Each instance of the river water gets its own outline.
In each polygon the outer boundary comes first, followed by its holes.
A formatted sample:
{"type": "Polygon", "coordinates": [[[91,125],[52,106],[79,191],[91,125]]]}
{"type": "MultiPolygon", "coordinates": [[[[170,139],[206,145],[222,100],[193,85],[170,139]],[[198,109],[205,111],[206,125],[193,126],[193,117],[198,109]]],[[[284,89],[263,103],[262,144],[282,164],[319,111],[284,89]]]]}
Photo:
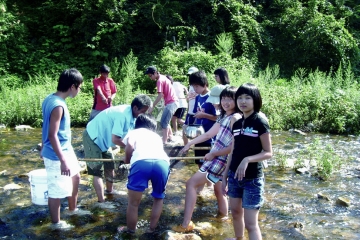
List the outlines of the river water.
{"type": "MultiPolygon", "coordinates": [[[[259,222],[264,239],[360,239],[360,158],[359,154],[360,144],[358,136],[343,136],[308,133],[306,136],[289,132],[274,132],[272,134],[274,157],[269,162],[269,166],[265,171],[266,182],[265,189],[266,202],[260,211],[259,222]],[[327,181],[321,180],[313,174],[313,168],[303,174],[296,173],[293,168],[279,168],[280,156],[285,156],[289,163],[302,157],[303,150],[313,143],[317,138],[321,146],[331,145],[344,163],[341,168],[337,168],[327,181]],[[349,200],[350,206],[346,207],[336,203],[339,196],[349,200]],[[322,199],[317,196],[320,192],[329,199],[322,199]]],[[[91,177],[82,173],[79,191],[79,207],[88,213],[83,215],[66,215],[64,210],[67,205],[67,200],[62,201],[61,218],[76,227],[70,230],[52,230],[47,206],[34,205],[31,201],[30,185],[26,174],[32,170],[45,168],[36,147],[41,141],[41,129],[31,129],[27,131],[16,131],[8,129],[0,129],[0,238],[6,239],[130,239],[127,235],[117,233],[116,228],[120,225],[126,225],[126,212],[127,200],[125,180],[126,174],[114,186],[121,193],[107,199],[108,203],[107,208],[96,206],[97,198],[91,184],[91,177]]],[[[151,191],[145,191],[139,210],[139,221],[137,233],[132,239],[163,239],[172,226],[182,223],[186,181],[198,168],[192,161],[180,161],[173,166],[162,213],[157,233],[153,235],[145,234],[152,204],[151,191]]],[[[193,233],[204,239],[222,239],[234,237],[232,222],[219,222],[214,218],[217,210],[215,198],[211,189],[207,187],[198,198],[193,220],[197,227],[193,233]]],[[[73,129],[73,145],[79,158],[83,157],[81,149],[82,133],[83,129],[73,129]]]]}

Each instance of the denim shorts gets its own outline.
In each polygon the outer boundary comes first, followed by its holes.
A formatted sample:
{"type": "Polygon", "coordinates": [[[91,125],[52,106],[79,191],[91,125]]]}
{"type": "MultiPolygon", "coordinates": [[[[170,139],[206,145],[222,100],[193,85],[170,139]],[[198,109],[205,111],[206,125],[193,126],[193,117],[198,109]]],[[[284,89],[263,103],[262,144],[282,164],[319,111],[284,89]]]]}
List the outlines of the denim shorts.
{"type": "Polygon", "coordinates": [[[161,117],[160,124],[162,128],[162,129],[166,129],[169,125],[171,119],[174,114],[178,108],[178,102],[176,101],[177,102],[170,103],[166,105],[163,111],[163,113],[161,117]]]}
{"type": "Polygon", "coordinates": [[[232,198],[242,198],[242,207],[246,209],[255,209],[259,210],[262,205],[263,205],[264,201],[263,195],[264,191],[264,186],[265,182],[264,177],[257,178],[251,179],[244,179],[240,181],[234,178],[234,173],[229,169],[228,178],[228,196],[232,198]]]}

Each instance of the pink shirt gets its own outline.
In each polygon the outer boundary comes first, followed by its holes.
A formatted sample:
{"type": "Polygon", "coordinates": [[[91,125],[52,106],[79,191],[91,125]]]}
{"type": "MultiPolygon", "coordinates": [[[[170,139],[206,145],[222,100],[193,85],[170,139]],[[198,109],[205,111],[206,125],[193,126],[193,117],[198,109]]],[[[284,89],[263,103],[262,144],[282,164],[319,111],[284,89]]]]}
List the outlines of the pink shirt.
{"type": "Polygon", "coordinates": [[[111,95],[117,92],[116,86],[113,80],[110,78],[105,79],[101,77],[97,78],[96,77],[93,81],[93,85],[95,93],[93,109],[101,111],[108,108],[108,107],[112,106],[112,103],[108,104],[103,103],[101,96],[98,94],[97,89],[99,85],[100,87],[102,92],[106,98],[112,97],[111,96],[111,95]]]}
{"type": "Polygon", "coordinates": [[[164,97],[165,105],[167,105],[178,100],[170,80],[164,75],[160,74],[159,73],[159,78],[156,83],[157,87],[157,92],[160,93],[160,92],[163,93],[164,97]]]}

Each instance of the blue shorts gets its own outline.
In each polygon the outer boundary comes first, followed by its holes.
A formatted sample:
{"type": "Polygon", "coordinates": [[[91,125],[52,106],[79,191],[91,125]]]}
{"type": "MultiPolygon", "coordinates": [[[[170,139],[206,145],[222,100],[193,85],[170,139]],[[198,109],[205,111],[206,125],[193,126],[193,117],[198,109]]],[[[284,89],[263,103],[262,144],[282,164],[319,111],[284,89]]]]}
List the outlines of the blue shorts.
{"type": "Polygon", "coordinates": [[[148,186],[148,181],[151,180],[153,191],[151,195],[155,198],[161,199],[165,198],[165,191],[168,180],[170,173],[170,169],[169,164],[166,160],[153,159],[149,160],[141,160],[137,161],[131,166],[128,178],[127,189],[139,192],[143,192],[148,186]]]}
{"type": "Polygon", "coordinates": [[[263,194],[264,192],[264,186],[265,182],[264,177],[251,179],[244,179],[240,181],[234,178],[234,173],[229,169],[228,178],[228,196],[232,198],[242,198],[242,208],[249,209],[255,209],[259,210],[264,202],[263,194]]]}

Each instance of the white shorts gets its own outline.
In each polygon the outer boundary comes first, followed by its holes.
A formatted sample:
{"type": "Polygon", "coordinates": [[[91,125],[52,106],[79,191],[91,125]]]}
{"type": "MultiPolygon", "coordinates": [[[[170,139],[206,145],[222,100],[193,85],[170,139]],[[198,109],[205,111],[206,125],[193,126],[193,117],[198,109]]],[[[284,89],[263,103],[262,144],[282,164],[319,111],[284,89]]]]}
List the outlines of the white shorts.
{"type": "Polygon", "coordinates": [[[67,162],[68,160],[68,168],[69,166],[71,176],[67,176],[61,175],[61,165],[59,160],[51,160],[44,157],[44,161],[45,167],[47,173],[48,193],[48,197],[53,198],[63,198],[67,197],[72,196],[73,186],[72,181],[72,177],[79,173],[80,169],[77,158],[74,152],[70,152],[72,153],[68,153],[67,162]]]}

